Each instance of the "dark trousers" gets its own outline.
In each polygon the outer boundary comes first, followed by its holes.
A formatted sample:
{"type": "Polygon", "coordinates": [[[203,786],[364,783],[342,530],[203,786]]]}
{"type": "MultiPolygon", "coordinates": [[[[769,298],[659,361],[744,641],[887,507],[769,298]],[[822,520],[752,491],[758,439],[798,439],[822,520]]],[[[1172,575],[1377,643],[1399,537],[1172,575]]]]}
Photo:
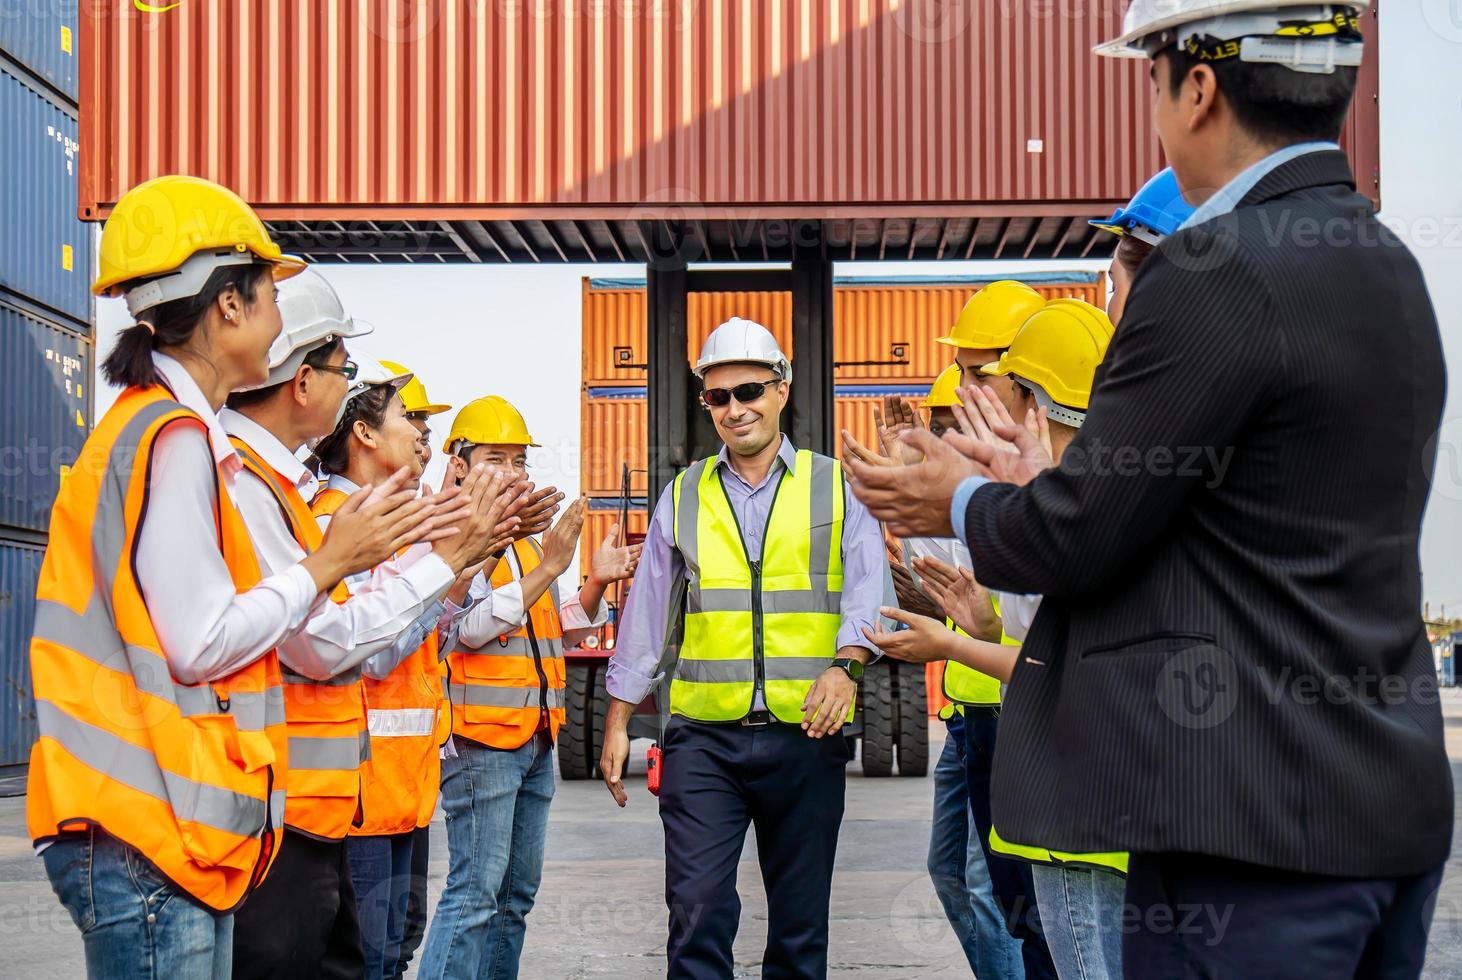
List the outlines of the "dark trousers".
{"type": "Polygon", "coordinates": [[[1249,980],[1308,977],[1408,980],[1420,976],[1442,870],[1404,878],[1369,879],[1341,878],[1282,871],[1214,857],[1182,854],[1133,854],[1130,859],[1123,927],[1123,973],[1134,980],[1243,977],[1249,980]]]}
{"type": "Polygon", "coordinates": [[[332,978],[360,980],[365,970],[354,894],[343,841],[323,841],[286,828],[281,840],[280,851],[266,878],[235,914],[233,972],[235,980],[258,978],[332,978]]]}
{"type": "Polygon", "coordinates": [[[742,909],[736,888],[737,869],[748,827],[755,827],[758,855],[768,901],[768,942],[761,962],[764,979],[825,978],[831,880],[845,797],[844,770],[849,755],[844,737],[809,738],[799,727],[777,724],[760,727],[704,724],[673,718],[665,735],[660,811],[665,833],[667,906],[669,911],[668,976],[672,980],[729,980],[734,972],[732,949],[742,909]]]}
{"type": "Polygon", "coordinates": [[[1025,862],[1004,857],[990,849],[989,839],[992,822],[990,802],[990,782],[997,737],[998,708],[966,707],[964,733],[965,745],[965,772],[971,811],[986,860],[995,899],[1011,935],[1020,941],[1022,959],[1027,980],[1056,980],[1057,974],[1042,930],[1030,868],[1025,862]]]}
{"type": "Polygon", "coordinates": [[[419,828],[413,832],[411,853],[410,886],[407,899],[406,916],[399,954],[394,972],[387,973],[394,980],[403,978],[414,955],[425,936],[428,917],[427,895],[430,851],[430,826],[419,828]]]}

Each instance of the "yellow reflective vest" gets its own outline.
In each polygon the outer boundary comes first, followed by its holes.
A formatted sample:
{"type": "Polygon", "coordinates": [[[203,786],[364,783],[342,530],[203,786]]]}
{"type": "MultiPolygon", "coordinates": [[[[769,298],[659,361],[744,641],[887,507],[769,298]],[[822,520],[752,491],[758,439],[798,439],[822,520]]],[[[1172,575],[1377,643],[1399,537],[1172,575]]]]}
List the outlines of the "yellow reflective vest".
{"type": "Polygon", "coordinates": [[[677,476],[673,484],[674,538],[687,569],[683,638],[670,690],[670,713],[703,722],[737,721],[750,713],[756,688],[761,686],[768,710],[781,722],[799,724],[803,719],[802,705],[810,687],[836,657],[843,575],[844,480],[839,462],[803,449],[796,454],[795,467],[783,471],[775,488],[759,561],[750,562],[739,522],[726,494],[715,458],[701,459],[677,476]]]}

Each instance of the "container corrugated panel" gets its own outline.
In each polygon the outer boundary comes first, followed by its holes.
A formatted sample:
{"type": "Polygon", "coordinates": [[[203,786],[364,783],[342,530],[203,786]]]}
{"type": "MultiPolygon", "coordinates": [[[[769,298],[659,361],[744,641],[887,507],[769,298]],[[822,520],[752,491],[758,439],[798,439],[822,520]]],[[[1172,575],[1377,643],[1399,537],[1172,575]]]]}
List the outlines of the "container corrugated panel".
{"type": "Polygon", "coordinates": [[[63,471],[75,462],[91,427],[92,345],[89,339],[0,300],[0,392],[4,393],[6,408],[0,412],[0,525],[45,532],[48,528],[50,512],[63,471]]]}
{"type": "Polygon", "coordinates": [[[583,399],[581,418],[581,465],[579,484],[583,492],[619,492],[622,485],[623,465],[631,467],[631,486],[633,492],[643,496],[647,491],[647,402],[645,397],[631,398],[593,398],[586,394],[583,399]]]}
{"type": "MultiPolygon", "coordinates": [[[[840,383],[901,381],[937,375],[952,359],[951,349],[934,341],[951,327],[964,304],[981,283],[919,283],[900,285],[883,280],[876,285],[837,284],[834,289],[835,379],[840,383]]],[[[583,377],[586,385],[644,384],[646,376],[646,297],[644,287],[591,288],[586,284],[583,294],[583,377]]],[[[687,305],[688,361],[693,360],[711,329],[733,315],[749,317],[768,327],[790,355],[791,298],[789,293],[727,293],[690,293],[687,305]]],[[[1105,273],[1086,281],[1054,282],[1032,275],[1034,287],[1049,298],[1072,297],[1105,307],[1105,273]]]]}
{"type": "Polygon", "coordinates": [[[77,33],[80,5],[78,0],[20,0],[0,7],[0,51],[9,56],[75,103],[78,93],[77,48],[77,33]]]}
{"type": "Polygon", "coordinates": [[[92,277],[92,228],[77,219],[77,125],[74,113],[24,79],[7,63],[0,62],[0,292],[9,292],[73,320],[78,329],[90,330],[92,299],[89,289],[92,277]]]}
{"type": "Polygon", "coordinates": [[[100,208],[143,179],[176,171],[219,179],[275,218],[296,218],[316,204],[319,216],[372,217],[415,207],[427,218],[497,206],[592,205],[622,217],[657,202],[721,208],[774,204],[869,206],[907,202],[1123,201],[1160,165],[1145,64],[1093,57],[1091,47],[1120,29],[1121,5],[1074,13],[1058,5],[1034,11],[997,4],[931,4],[901,0],[709,0],[697,3],[482,3],[477,0],[173,3],[152,14],[119,1],[82,5],[82,87],[88,144],[100,149],[86,161],[84,204],[100,208]]]}
{"type": "Polygon", "coordinates": [[[43,546],[22,542],[0,539],[0,766],[25,763],[37,735],[37,727],[29,663],[29,646],[34,620],[36,586],[44,554],[43,546]]]}

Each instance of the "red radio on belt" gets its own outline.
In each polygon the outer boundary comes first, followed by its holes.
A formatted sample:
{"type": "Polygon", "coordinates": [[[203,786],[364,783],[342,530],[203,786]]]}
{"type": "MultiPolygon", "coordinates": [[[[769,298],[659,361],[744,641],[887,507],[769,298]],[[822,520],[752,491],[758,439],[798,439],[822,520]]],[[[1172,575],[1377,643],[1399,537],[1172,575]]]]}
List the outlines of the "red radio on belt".
{"type": "Polygon", "coordinates": [[[657,742],[648,748],[646,757],[647,765],[647,788],[654,795],[658,796],[660,791],[662,771],[662,750],[657,742]]]}

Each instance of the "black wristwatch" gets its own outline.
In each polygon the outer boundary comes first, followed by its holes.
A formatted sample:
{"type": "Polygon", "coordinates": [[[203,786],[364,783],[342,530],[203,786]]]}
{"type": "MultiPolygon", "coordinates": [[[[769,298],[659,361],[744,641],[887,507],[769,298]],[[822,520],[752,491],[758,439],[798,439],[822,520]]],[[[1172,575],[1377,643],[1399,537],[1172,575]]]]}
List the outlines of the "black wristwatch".
{"type": "Polygon", "coordinates": [[[855,658],[835,658],[829,666],[839,668],[845,671],[854,682],[860,681],[864,673],[864,664],[855,658]]]}

